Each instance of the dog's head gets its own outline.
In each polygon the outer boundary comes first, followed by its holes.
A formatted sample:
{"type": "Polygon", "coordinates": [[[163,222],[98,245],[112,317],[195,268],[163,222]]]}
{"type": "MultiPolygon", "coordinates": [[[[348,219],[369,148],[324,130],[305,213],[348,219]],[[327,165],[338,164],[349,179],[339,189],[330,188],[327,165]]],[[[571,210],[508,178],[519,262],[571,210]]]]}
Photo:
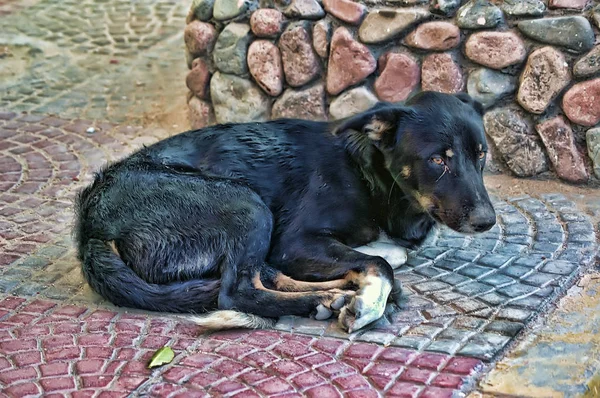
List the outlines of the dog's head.
{"type": "Polygon", "coordinates": [[[495,223],[496,215],[483,182],[483,170],[485,165],[487,148],[482,119],[483,107],[466,94],[451,95],[432,92],[422,92],[403,104],[378,103],[370,110],[345,120],[335,127],[335,131],[354,130],[363,132],[383,156],[386,168],[399,186],[434,219],[459,232],[472,233],[488,231],[495,223]]]}

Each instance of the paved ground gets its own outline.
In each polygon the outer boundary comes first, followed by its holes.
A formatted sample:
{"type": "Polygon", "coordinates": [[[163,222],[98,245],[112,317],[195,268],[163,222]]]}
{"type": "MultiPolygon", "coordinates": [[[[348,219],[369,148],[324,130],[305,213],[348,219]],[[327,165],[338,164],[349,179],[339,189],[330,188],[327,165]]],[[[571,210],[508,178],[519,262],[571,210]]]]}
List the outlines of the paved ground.
{"type": "Polygon", "coordinates": [[[83,282],[70,243],[73,193],[90,179],[96,168],[135,149],[186,128],[183,48],[181,34],[187,1],[4,1],[0,0],[0,191],[0,392],[8,396],[40,395],[55,396],[251,396],[448,397],[467,393],[530,396],[574,396],[593,393],[598,386],[598,272],[594,273],[600,200],[598,189],[575,189],[555,183],[527,183],[496,175],[487,178],[498,212],[498,225],[488,233],[470,239],[442,229],[395,274],[405,285],[406,296],[399,309],[390,307],[385,317],[370,329],[348,336],[332,323],[290,317],[281,319],[275,330],[231,332],[207,335],[189,323],[164,315],[120,310],[101,300],[83,282]],[[153,352],[164,345],[171,345],[177,354],[172,364],[149,372],[144,366],[153,352]],[[547,319],[547,315],[557,304],[560,308],[547,319]],[[562,354],[554,367],[547,363],[562,354]],[[558,301],[572,285],[567,298],[558,301]],[[554,378],[545,377],[551,367],[554,378]],[[503,357],[514,346],[517,350],[503,357]]]}

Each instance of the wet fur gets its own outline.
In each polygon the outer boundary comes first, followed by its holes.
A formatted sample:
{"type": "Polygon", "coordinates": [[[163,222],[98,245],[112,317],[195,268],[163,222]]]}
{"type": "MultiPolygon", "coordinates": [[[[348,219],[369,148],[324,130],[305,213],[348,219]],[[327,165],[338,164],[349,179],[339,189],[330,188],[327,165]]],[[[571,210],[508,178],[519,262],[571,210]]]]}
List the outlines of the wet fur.
{"type": "MultiPolygon", "coordinates": [[[[416,106],[429,106],[439,121],[423,118],[409,105],[380,104],[372,110],[344,121],[333,123],[285,119],[262,123],[224,124],[187,132],[165,139],[105,168],[97,174],[93,183],[81,191],[76,202],[77,216],[75,234],[84,277],[95,291],[117,305],[156,311],[199,314],[218,309],[227,310],[194,319],[200,324],[210,327],[263,327],[271,322],[260,317],[273,318],[284,315],[310,315],[317,307],[337,302],[346,294],[335,289],[284,293],[276,288],[282,274],[300,281],[317,282],[347,279],[348,286],[358,288],[365,275],[385,280],[386,285],[393,285],[393,272],[386,260],[350,249],[373,242],[383,230],[396,244],[414,248],[424,240],[436,221],[418,201],[419,188],[411,185],[423,172],[405,160],[394,166],[395,158],[412,158],[428,143],[402,140],[401,131],[427,128],[427,135],[435,130],[439,140],[444,140],[454,124],[472,125],[472,131],[451,133],[464,135],[463,141],[476,146],[484,139],[476,104],[465,98],[427,92],[415,101],[416,106]],[[436,123],[449,124],[445,130],[435,127],[436,123]]],[[[360,309],[346,306],[344,312],[357,319],[364,317],[360,309]]]]}

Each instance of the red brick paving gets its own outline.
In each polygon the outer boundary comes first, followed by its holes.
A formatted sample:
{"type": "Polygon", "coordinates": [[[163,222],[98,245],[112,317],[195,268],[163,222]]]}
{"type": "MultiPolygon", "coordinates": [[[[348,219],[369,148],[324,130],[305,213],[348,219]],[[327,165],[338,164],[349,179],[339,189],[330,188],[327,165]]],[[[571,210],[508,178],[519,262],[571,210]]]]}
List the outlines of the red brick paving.
{"type": "Polygon", "coordinates": [[[0,302],[0,387],[7,396],[17,396],[55,393],[66,394],[77,392],[83,396],[106,396],[108,392],[126,395],[132,392],[155,397],[180,396],[217,396],[226,395],[238,397],[262,396],[369,397],[381,393],[392,396],[449,397],[453,391],[471,383],[482,367],[482,362],[470,358],[452,357],[366,343],[355,343],[329,338],[318,338],[268,330],[250,331],[233,331],[207,335],[193,325],[158,315],[142,315],[79,307],[33,298],[28,299],[8,296],[0,302]],[[146,369],[146,364],[156,349],[164,345],[173,346],[176,356],[173,363],[155,370],[146,369]]]}

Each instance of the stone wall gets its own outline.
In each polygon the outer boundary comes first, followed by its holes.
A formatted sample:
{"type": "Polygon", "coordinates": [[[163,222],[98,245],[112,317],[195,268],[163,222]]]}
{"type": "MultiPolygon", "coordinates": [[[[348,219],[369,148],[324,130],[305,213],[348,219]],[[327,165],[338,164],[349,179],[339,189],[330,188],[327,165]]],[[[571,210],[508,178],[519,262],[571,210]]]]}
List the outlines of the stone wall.
{"type": "Polygon", "coordinates": [[[197,128],[216,122],[262,121],[270,118],[295,117],[321,120],[342,118],[370,107],[377,101],[402,101],[419,90],[432,90],[450,93],[466,91],[486,106],[485,126],[492,149],[491,170],[510,172],[523,178],[552,172],[565,181],[583,183],[600,178],[600,46],[596,43],[600,21],[600,6],[597,1],[585,0],[369,0],[358,2],[346,0],[272,0],[235,0],[193,0],[184,33],[189,71],[186,82],[190,91],[188,101],[192,126],[197,128]]]}

